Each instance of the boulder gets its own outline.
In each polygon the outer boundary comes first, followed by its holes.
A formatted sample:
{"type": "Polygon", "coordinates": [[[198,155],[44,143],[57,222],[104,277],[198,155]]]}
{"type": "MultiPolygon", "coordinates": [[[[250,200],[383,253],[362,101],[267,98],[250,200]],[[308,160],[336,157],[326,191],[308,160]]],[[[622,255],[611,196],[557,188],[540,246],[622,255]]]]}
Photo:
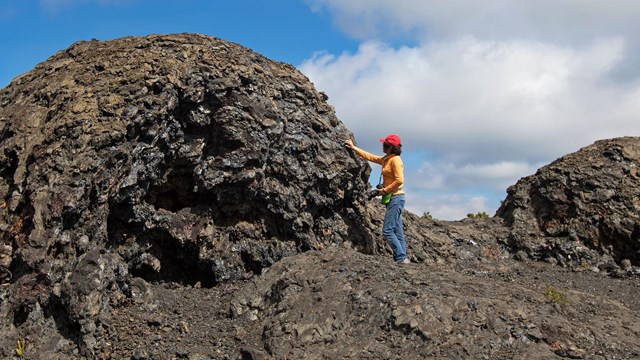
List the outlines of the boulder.
{"type": "Polygon", "coordinates": [[[594,266],[606,267],[616,266],[625,260],[637,266],[640,262],[640,137],[624,137],[598,141],[575,152],[562,157],[548,165],[541,168],[533,175],[523,178],[508,189],[508,196],[497,211],[496,216],[502,218],[510,229],[509,238],[513,252],[524,251],[531,257],[563,264],[570,263],[587,268],[594,266]]]}
{"type": "MultiPolygon", "coordinates": [[[[111,41],[81,41],[59,52],[0,91],[0,192],[3,196],[0,216],[3,226],[1,255],[3,281],[40,290],[24,294],[26,301],[44,308],[62,305],[61,312],[77,323],[106,314],[110,304],[127,295],[129,278],[210,287],[256,274],[286,256],[339,243],[365,251],[372,249],[375,235],[361,219],[368,218],[365,198],[370,167],[343,147],[344,140],[352,137],[322,94],[316,90],[306,77],[289,64],[272,61],[244,47],[217,38],[194,34],[127,37],[111,41]]],[[[3,309],[5,315],[29,310],[23,305],[8,306],[3,309]]],[[[80,333],[87,336],[95,326],[80,326],[80,333]]]]}

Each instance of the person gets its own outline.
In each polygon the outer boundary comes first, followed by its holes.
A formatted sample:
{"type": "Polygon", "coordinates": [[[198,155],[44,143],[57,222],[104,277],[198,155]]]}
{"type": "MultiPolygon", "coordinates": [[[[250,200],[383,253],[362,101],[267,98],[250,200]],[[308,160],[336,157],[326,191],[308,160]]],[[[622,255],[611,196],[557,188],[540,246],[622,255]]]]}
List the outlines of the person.
{"type": "Polygon", "coordinates": [[[383,148],[384,156],[375,155],[368,152],[355,146],[352,140],[345,140],[344,144],[346,148],[352,150],[361,157],[371,162],[382,165],[382,187],[377,187],[378,195],[382,195],[391,194],[391,199],[386,205],[386,209],[383,226],[383,235],[393,251],[394,259],[397,263],[410,263],[407,257],[406,242],[403,230],[402,219],[405,203],[405,194],[403,190],[404,180],[404,171],[403,162],[400,156],[402,151],[402,146],[400,137],[395,134],[391,134],[379,141],[383,143],[383,148]]]}

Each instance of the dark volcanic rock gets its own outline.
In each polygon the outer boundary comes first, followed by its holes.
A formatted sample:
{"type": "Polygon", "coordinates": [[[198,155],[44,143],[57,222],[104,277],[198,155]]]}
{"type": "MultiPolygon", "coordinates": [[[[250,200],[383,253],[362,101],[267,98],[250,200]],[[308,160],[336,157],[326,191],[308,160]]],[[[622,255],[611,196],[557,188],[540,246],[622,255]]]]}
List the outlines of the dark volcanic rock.
{"type": "Polygon", "coordinates": [[[512,267],[500,261],[464,269],[416,264],[397,266],[388,259],[333,248],[322,252],[310,252],[285,259],[237,292],[230,304],[230,311],[253,337],[247,338],[247,342],[261,344],[265,353],[275,358],[348,359],[530,359],[585,358],[605,353],[611,357],[633,358],[639,355],[637,313],[616,301],[607,301],[599,292],[591,290],[589,281],[576,285],[580,290],[567,291],[557,282],[571,279],[570,274],[561,274],[558,280],[540,273],[541,268],[527,265],[512,267]],[[609,321],[617,329],[614,335],[601,326],[609,321]],[[535,276],[539,281],[521,281],[520,278],[530,279],[535,276]],[[560,294],[561,298],[550,297],[551,291],[560,294]]]}
{"type": "Polygon", "coordinates": [[[502,218],[511,229],[510,242],[516,251],[523,250],[533,258],[546,259],[563,264],[571,263],[587,267],[596,266],[607,267],[611,259],[618,263],[625,260],[640,266],[640,137],[625,137],[599,141],[576,152],[565,156],[538,170],[536,174],[524,178],[508,189],[508,195],[496,215],[502,218]]]}
{"type": "Polygon", "coordinates": [[[308,79],[290,65],[272,61],[239,45],[200,35],[172,35],[77,43],[18,78],[0,93],[0,191],[4,196],[0,213],[3,229],[2,281],[11,281],[15,301],[4,302],[3,315],[24,318],[35,304],[49,310],[60,305],[85,340],[91,340],[94,324],[85,326],[79,323],[107,315],[110,303],[131,295],[127,277],[210,286],[260,273],[262,269],[289,255],[347,241],[360,250],[373,249],[374,234],[366,227],[367,210],[364,204],[369,167],[342,147],[343,140],[352,136],[308,79]],[[17,288],[39,289],[34,295],[17,288]]]}
{"type": "Polygon", "coordinates": [[[321,94],[316,92],[306,78],[289,65],[273,62],[240,46],[204,36],[186,35],[127,38],[109,42],[80,42],[14,81],[2,94],[2,192],[8,195],[2,217],[14,233],[30,246],[19,249],[17,274],[34,270],[41,259],[54,252],[61,265],[96,246],[117,250],[132,266],[133,272],[149,279],[176,276],[178,281],[214,283],[237,276],[247,268],[256,272],[285,255],[317,247],[322,243],[341,242],[348,238],[366,242],[362,227],[353,221],[355,198],[364,193],[362,178],[366,178],[362,164],[352,159],[340,144],[349,135],[321,94]],[[180,263],[197,261],[202,272],[183,274],[180,263]]]}

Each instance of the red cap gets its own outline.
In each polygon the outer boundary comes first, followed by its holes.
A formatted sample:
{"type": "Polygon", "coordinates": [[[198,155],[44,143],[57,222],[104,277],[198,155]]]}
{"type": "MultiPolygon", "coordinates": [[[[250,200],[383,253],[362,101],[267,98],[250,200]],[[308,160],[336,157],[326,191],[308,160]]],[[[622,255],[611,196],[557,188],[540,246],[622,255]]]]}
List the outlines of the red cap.
{"type": "Polygon", "coordinates": [[[391,134],[384,138],[379,139],[380,142],[385,142],[397,148],[400,146],[401,146],[401,140],[399,136],[395,134],[391,134]]]}

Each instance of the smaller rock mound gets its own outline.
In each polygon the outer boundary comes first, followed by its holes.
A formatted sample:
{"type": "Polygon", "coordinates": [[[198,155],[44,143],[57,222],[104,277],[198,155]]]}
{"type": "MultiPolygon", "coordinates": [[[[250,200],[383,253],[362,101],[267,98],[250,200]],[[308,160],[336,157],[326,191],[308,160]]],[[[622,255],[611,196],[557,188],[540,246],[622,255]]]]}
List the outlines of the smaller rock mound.
{"type": "Polygon", "coordinates": [[[536,174],[522,179],[508,189],[508,196],[495,215],[503,218],[511,228],[510,242],[515,251],[525,251],[530,257],[555,261],[560,263],[575,262],[583,266],[597,265],[609,259],[626,265],[640,264],[640,137],[625,137],[599,141],[576,152],[565,156],[538,170],[536,174]]]}

